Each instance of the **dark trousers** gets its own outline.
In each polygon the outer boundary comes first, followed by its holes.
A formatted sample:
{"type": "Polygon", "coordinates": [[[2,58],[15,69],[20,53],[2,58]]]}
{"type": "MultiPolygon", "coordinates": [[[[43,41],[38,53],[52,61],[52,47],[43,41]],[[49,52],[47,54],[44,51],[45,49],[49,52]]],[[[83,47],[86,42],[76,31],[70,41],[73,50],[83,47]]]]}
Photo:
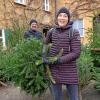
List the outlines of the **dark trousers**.
{"type": "MultiPolygon", "coordinates": [[[[68,94],[69,100],[79,100],[78,97],[78,85],[68,84],[66,85],[67,93],[65,94],[68,94]]],[[[63,96],[62,91],[62,84],[52,84],[51,89],[51,90],[54,100],[63,100],[62,97],[63,97],[62,94],[63,96]]]]}

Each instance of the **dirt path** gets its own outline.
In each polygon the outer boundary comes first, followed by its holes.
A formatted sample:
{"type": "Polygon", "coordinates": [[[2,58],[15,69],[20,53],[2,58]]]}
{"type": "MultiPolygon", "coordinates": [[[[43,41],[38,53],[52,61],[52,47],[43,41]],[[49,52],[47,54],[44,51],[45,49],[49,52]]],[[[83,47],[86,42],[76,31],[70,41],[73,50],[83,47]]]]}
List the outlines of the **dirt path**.
{"type": "Polygon", "coordinates": [[[0,100],[32,100],[32,98],[29,94],[28,96],[25,92],[20,91],[20,89],[12,86],[7,86],[9,87],[1,88],[0,89],[0,100]]]}
{"type": "MultiPolygon", "coordinates": [[[[4,87],[6,88],[2,87],[0,89],[0,100],[32,100],[32,96],[27,94],[23,91],[20,91],[20,88],[12,86],[7,86],[9,87],[4,87]]],[[[100,93],[97,92],[94,88],[94,82],[91,82],[84,90],[83,88],[82,94],[83,100],[100,100],[100,93]]],[[[52,100],[51,95],[49,91],[47,91],[45,95],[44,94],[42,99],[41,99],[37,97],[34,98],[34,100],[52,100]]],[[[64,88],[63,90],[64,94],[64,99],[62,100],[67,100],[67,97],[65,96],[66,92],[64,88]]]]}
{"type": "Polygon", "coordinates": [[[92,82],[88,85],[86,85],[88,86],[84,88],[86,89],[83,89],[82,94],[83,100],[100,100],[100,92],[96,91],[94,87],[95,81],[90,81],[92,82]]]}

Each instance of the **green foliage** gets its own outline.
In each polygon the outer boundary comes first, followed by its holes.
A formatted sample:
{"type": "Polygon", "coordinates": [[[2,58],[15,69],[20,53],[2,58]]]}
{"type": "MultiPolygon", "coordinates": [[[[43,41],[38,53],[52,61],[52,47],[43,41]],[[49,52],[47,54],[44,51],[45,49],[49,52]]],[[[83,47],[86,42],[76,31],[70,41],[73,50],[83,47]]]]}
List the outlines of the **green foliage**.
{"type": "Polygon", "coordinates": [[[95,67],[94,79],[96,80],[96,85],[95,86],[96,90],[100,91],[100,67],[99,69],[100,65],[100,51],[99,52],[100,49],[100,23],[96,22],[94,22],[94,28],[89,30],[90,34],[91,32],[92,34],[90,37],[90,41],[91,39],[90,43],[92,50],[91,49],[91,54],[93,58],[93,62],[95,67]],[[99,50],[95,50],[98,49],[99,49],[99,50]]]}
{"type": "Polygon", "coordinates": [[[17,29],[15,30],[11,29],[8,33],[8,47],[10,48],[15,46],[17,44],[15,43],[20,43],[21,41],[22,39],[23,41],[23,33],[22,35],[23,31],[22,29],[17,29]]]}
{"type": "Polygon", "coordinates": [[[77,62],[78,67],[79,81],[80,88],[81,88],[88,84],[90,80],[92,78],[92,74],[91,70],[92,72],[94,68],[93,67],[93,62],[92,64],[93,58],[91,57],[90,48],[87,46],[82,46],[81,49],[81,53],[80,57],[77,62]]]}
{"type": "MultiPolygon", "coordinates": [[[[12,81],[13,82],[18,86],[20,87],[27,92],[33,95],[39,94],[39,95],[45,91],[48,87],[49,83],[50,83],[46,78],[45,72],[48,67],[49,66],[44,66],[44,64],[42,62],[42,50],[43,44],[41,40],[38,40],[34,38],[30,38],[25,40],[24,40],[17,44],[16,45],[16,46],[11,49],[9,49],[5,51],[3,51],[1,58],[0,64],[2,67],[2,73],[4,77],[8,80],[12,81]]],[[[52,58],[52,62],[58,59],[56,58],[58,57],[50,57],[47,59],[51,61],[52,58]]],[[[48,70],[49,74],[47,75],[51,78],[49,79],[52,80],[51,74],[49,69],[48,70]]],[[[62,53],[58,53],[58,55],[56,56],[58,56],[62,53]]]]}
{"type": "Polygon", "coordinates": [[[6,39],[7,48],[11,48],[15,46],[16,44],[21,42],[23,39],[23,35],[24,31],[29,27],[26,26],[28,25],[24,23],[23,25],[22,22],[21,23],[19,19],[11,19],[11,21],[12,27],[10,29],[6,29],[5,32],[7,33],[6,36],[7,34],[6,39]]]}
{"type": "Polygon", "coordinates": [[[95,75],[96,79],[95,77],[96,82],[95,86],[96,90],[100,91],[100,68],[98,67],[96,67],[95,70],[96,74],[95,75]]]}
{"type": "Polygon", "coordinates": [[[17,85],[19,86],[27,92],[33,94],[31,95],[40,94],[47,88],[47,80],[45,78],[44,67],[42,63],[41,57],[42,51],[42,44],[40,40],[32,39],[31,38],[28,40],[24,40],[19,44],[18,44],[11,50],[7,52],[6,50],[6,54],[7,55],[3,56],[5,60],[4,60],[2,68],[3,67],[4,67],[3,72],[3,73],[5,76],[7,78],[12,81],[17,85]]]}
{"type": "Polygon", "coordinates": [[[91,50],[92,57],[94,58],[94,62],[93,60],[95,67],[100,67],[100,51],[94,51],[96,50],[92,51],[91,50]]]}
{"type": "MultiPolygon", "coordinates": [[[[88,32],[92,34],[89,36],[90,41],[90,45],[92,49],[95,49],[96,48],[100,50],[100,27],[100,23],[96,22],[94,22],[94,28],[93,29],[89,29],[88,32]]],[[[97,51],[92,51],[91,53],[94,59],[94,61],[93,61],[95,66],[100,66],[100,51],[99,52],[97,51]]]]}
{"type": "Polygon", "coordinates": [[[14,46],[15,48],[16,44],[21,43],[19,42],[23,41],[23,34],[24,28],[19,26],[19,22],[14,20],[12,22],[13,27],[10,29],[5,29],[6,37],[6,41],[7,49],[6,51],[2,51],[2,47],[0,47],[0,51],[1,49],[0,54],[0,78],[1,82],[5,82],[5,80],[9,80],[11,75],[13,75],[9,73],[9,75],[6,74],[5,78],[4,75],[5,74],[2,70],[4,69],[4,66],[6,66],[6,63],[4,65],[2,64],[4,60],[6,62],[8,61],[9,64],[8,58],[5,56],[8,56],[9,51],[8,50],[11,50],[14,46]]]}
{"type": "Polygon", "coordinates": [[[6,78],[4,76],[3,72],[3,68],[2,63],[4,59],[3,58],[4,53],[1,51],[0,52],[0,85],[4,85],[4,82],[6,82],[6,78]]]}
{"type": "Polygon", "coordinates": [[[100,23],[95,23],[95,25],[93,29],[88,29],[88,33],[92,33],[89,35],[91,48],[100,48],[100,41],[99,43],[100,39],[100,23]]]}
{"type": "Polygon", "coordinates": [[[7,42],[7,48],[11,48],[15,46],[16,46],[16,44],[21,42],[23,39],[23,33],[24,29],[22,28],[18,28],[18,27],[15,29],[10,29],[6,31],[8,31],[7,42]]]}

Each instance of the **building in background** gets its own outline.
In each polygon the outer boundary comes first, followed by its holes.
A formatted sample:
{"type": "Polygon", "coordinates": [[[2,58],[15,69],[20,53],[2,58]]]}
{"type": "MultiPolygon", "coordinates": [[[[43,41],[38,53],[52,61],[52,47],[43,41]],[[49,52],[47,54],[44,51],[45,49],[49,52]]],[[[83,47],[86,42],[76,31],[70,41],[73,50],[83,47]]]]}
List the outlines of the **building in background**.
{"type": "Polygon", "coordinates": [[[93,28],[93,21],[94,17],[99,15],[100,13],[100,2],[99,2],[100,0],[58,0],[58,8],[63,7],[61,6],[65,6],[70,9],[70,10],[72,14],[72,19],[74,20],[74,24],[73,27],[79,30],[81,38],[82,45],[83,44],[88,44],[89,42],[89,33],[87,33],[88,29],[93,28]]]}
{"type": "Polygon", "coordinates": [[[13,25],[16,25],[18,27],[23,27],[27,28],[29,26],[29,22],[31,19],[35,19],[37,20],[39,24],[40,30],[43,30],[40,28],[47,25],[51,26],[54,22],[55,10],[55,0],[0,0],[0,42],[2,43],[3,47],[6,47],[6,41],[7,37],[6,39],[7,34],[8,34],[6,30],[13,27],[13,25]]]}
{"type": "Polygon", "coordinates": [[[93,27],[93,15],[92,12],[97,10],[97,8],[99,12],[100,10],[100,5],[99,0],[86,0],[88,1],[82,0],[84,1],[80,0],[81,1],[77,0],[0,0],[0,42],[2,43],[3,47],[6,47],[7,34],[7,29],[13,27],[13,23],[15,25],[16,24],[19,28],[20,26],[23,27],[28,28],[28,24],[30,20],[30,19],[34,18],[35,19],[39,22],[40,28],[41,31],[45,32],[53,25],[54,25],[56,13],[58,8],[65,6],[70,9],[72,17],[73,21],[74,19],[74,23],[73,27],[78,29],[80,33],[81,37],[81,40],[83,44],[88,44],[89,40],[88,39],[87,29],[93,27]],[[91,15],[92,17],[90,17],[91,15]]]}

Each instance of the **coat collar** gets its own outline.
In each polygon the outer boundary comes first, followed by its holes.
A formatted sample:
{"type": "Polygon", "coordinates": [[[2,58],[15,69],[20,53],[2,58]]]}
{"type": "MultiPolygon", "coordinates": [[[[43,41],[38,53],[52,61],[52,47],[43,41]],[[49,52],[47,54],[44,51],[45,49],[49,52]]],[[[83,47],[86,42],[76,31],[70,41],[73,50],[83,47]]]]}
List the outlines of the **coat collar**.
{"type": "Polygon", "coordinates": [[[35,32],[37,31],[30,28],[29,32],[32,32],[30,33],[35,32]]]}
{"type": "Polygon", "coordinates": [[[66,30],[72,28],[73,22],[72,21],[70,22],[65,26],[63,27],[59,27],[59,25],[54,26],[56,27],[56,29],[60,30],[58,29],[62,30],[66,30]]]}

